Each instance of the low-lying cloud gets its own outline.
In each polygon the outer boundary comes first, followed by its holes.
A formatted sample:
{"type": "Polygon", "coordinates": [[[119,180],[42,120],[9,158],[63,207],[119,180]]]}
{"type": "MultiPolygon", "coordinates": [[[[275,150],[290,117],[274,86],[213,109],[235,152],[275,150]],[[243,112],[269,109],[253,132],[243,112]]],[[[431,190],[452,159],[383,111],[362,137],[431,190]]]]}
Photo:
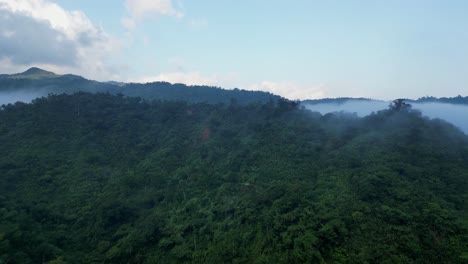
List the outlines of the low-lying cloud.
{"type": "Polygon", "coordinates": [[[0,106],[2,105],[13,104],[17,102],[29,103],[33,100],[40,97],[47,96],[47,91],[36,91],[20,90],[18,91],[4,92],[0,92],[0,106]]]}
{"type": "Polygon", "coordinates": [[[291,82],[277,82],[263,81],[263,82],[245,87],[244,89],[254,91],[265,91],[288,98],[294,100],[299,100],[305,98],[314,99],[319,98],[323,98],[325,95],[324,89],[324,85],[322,84],[314,86],[307,86],[299,85],[295,83],[291,82]]]}
{"type": "Polygon", "coordinates": [[[458,105],[442,103],[416,103],[412,105],[416,109],[420,110],[423,114],[423,115],[427,116],[431,118],[437,118],[442,119],[449,122],[453,124],[459,128],[467,134],[468,134],[468,106],[462,105],[458,105]]]}
{"type": "MultiPolygon", "coordinates": [[[[464,105],[458,105],[443,103],[411,103],[414,109],[421,111],[423,115],[432,118],[439,118],[451,123],[462,130],[464,133],[468,134],[468,106],[464,105]]],[[[349,101],[341,104],[330,103],[310,104],[306,104],[305,106],[308,110],[319,112],[323,114],[342,111],[346,112],[355,113],[361,117],[368,115],[374,112],[388,108],[389,102],[379,101],[349,101]]]]}

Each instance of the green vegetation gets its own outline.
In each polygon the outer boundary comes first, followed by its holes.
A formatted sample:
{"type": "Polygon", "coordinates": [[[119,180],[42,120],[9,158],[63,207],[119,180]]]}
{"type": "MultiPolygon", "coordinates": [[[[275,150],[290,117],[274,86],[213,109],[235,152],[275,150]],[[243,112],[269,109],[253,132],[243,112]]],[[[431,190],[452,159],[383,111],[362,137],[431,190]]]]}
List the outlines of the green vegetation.
{"type": "MultiPolygon", "coordinates": [[[[181,101],[193,103],[203,103],[216,104],[221,103],[228,104],[232,101],[239,104],[246,105],[254,103],[267,103],[271,100],[277,101],[282,97],[267,92],[259,91],[250,91],[239,89],[235,89],[229,90],[218,87],[208,86],[189,86],[182,84],[171,84],[166,82],[138,83],[100,82],[86,79],[80,76],[71,74],[60,75],[34,67],[22,73],[7,75],[9,74],[0,74],[0,96],[4,93],[9,94],[18,92],[25,94],[31,93],[35,97],[46,96],[49,94],[73,94],[77,92],[122,94],[127,96],[136,97],[140,97],[146,100],[160,100],[181,101]]],[[[310,100],[303,100],[302,103],[307,104],[343,104],[349,102],[381,102],[383,101],[366,98],[358,98],[343,97],[339,98],[329,98],[310,100]]],[[[433,102],[460,105],[468,105],[468,96],[464,97],[460,96],[449,98],[422,97],[416,100],[412,100],[406,99],[407,102],[429,103],[433,102]]]]}
{"type": "Polygon", "coordinates": [[[32,79],[32,80],[48,78],[55,78],[61,76],[52,72],[43,70],[39,68],[35,67],[33,67],[22,73],[15,74],[4,76],[5,77],[13,79],[32,79]]]}
{"type": "Polygon", "coordinates": [[[193,103],[206,103],[215,104],[222,103],[226,104],[235,103],[245,105],[253,103],[266,103],[272,100],[277,100],[282,98],[267,92],[257,91],[249,91],[237,89],[228,90],[217,87],[205,86],[188,86],[184,84],[172,84],[165,82],[144,83],[146,84],[134,83],[100,82],[85,79],[80,76],[70,74],[62,75],[57,75],[53,73],[36,68],[32,68],[25,72],[11,75],[0,75],[0,96],[12,94],[19,92],[23,95],[31,94],[35,97],[47,96],[49,94],[73,94],[77,92],[102,93],[122,94],[127,96],[136,97],[140,97],[146,100],[159,100],[182,101],[193,103]]]}
{"type": "Polygon", "coordinates": [[[181,102],[144,101],[140,99],[106,94],[79,93],[74,95],[54,95],[36,100],[31,104],[4,105],[0,112],[0,263],[368,263],[468,263],[468,217],[467,213],[468,139],[464,134],[443,121],[429,120],[407,107],[403,112],[392,108],[363,118],[344,114],[321,115],[301,109],[296,103],[284,100],[245,105],[235,104],[192,104],[181,102]]]}

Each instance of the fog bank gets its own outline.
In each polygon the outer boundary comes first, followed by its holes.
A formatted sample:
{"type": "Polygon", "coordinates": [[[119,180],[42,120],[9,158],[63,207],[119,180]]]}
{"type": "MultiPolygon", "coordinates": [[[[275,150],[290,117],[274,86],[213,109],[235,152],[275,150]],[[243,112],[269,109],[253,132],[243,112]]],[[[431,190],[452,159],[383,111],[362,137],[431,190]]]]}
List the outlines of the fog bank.
{"type": "Polygon", "coordinates": [[[7,104],[13,104],[17,102],[21,102],[28,103],[35,99],[39,97],[46,96],[47,94],[39,91],[35,92],[28,91],[24,91],[4,92],[0,92],[0,105],[7,104]]]}
{"type": "Polygon", "coordinates": [[[420,110],[423,114],[425,116],[432,118],[439,118],[451,123],[458,127],[468,135],[468,106],[464,105],[458,105],[442,103],[413,103],[413,108],[420,110]]]}
{"type": "MultiPolygon", "coordinates": [[[[458,105],[443,103],[411,103],[414,109],[420,110],[424,116],[431,118],[439,118],[451,123],[461,129],[464,133],[468,134],[468,106],[464,105],[458,105]]],[[[319,112],[323,114],[342,111],[346,112],[355,113],[361,117],[365,116],[380,110],[387,109],[390,102],[374,101],[350,101],[340,104],[329,103],[313,104],[307,104],[303,105],[309,110],[319,112]]]]}

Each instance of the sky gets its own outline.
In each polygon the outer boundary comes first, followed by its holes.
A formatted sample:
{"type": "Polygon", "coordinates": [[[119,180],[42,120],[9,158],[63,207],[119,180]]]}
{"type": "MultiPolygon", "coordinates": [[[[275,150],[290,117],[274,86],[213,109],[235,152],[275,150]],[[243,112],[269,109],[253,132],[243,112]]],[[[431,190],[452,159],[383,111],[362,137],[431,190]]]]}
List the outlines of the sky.
{"type": "Polygon", "coordinates": [[[424,96],[468,96],[468,1],[460,0],[319,0],[229,0],[78,0],[0,0],[0,73],[19,73],[34,65],[60,74],[71,73],[101,81],[145,82],[164,81],[193,85],[204,84],[230,89],[235,88],[267,91],[293,99],[313,99],[327,97],[363,97],[387,100],[398,98],[416,98],[424,96]]]}

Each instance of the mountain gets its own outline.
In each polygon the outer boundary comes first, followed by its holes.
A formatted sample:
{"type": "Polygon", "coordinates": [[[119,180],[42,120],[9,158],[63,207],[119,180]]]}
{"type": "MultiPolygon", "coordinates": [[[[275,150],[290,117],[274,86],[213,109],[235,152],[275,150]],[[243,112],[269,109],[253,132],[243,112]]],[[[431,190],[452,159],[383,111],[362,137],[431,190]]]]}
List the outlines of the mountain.
{"type": "MultiPolygon", "coordinates": [[[[193,103],[226,104],[238,104],[243,105],[273,102],[278,101],[282,97],[266,92],[235,89],[229,90],[218,87],[202,86],[189,86],[182,84],[172,84],[165,82],[159,82],[140,84],[141,83],[100,82],[89,80],[81,76],[71,74],[59,75],[37,68],[32,68],[23,73],[0,76],[0,105],[4,104],[13,103],[17,101],[28,102],[40,97],[45,97],[49,94],[73,94],[79,92],[120,94],[133,97],[139,97],[147,101],[155,100],[172,101],[183,101],[193,103]]],[[[432,118],[440,118],[448,121],[455,125],[468,134],[468,123],[465,118],[468,110],[462,107],[468,105],[468,97],[457,96],[452,98],[445,98],[425,97],[415,100],[405,99],[417,109],[432,118]]],[[[343,111],[364,116],[376,111],[382,110],[388,107],[389,102],[374,99],[342,97],[343,98],[326,98],[314,100],[304,100],[299,102],[305,107],[313,111],[317,111],[323,114],[338,111],[343,111]]]]}
{"type": "Polygon", "coordinates": [[[30,104],[4,105],[0,112],[0,263],[347,263],[467,263],[468,211],[466,201],[468,193],[468,137],[443,120],[431,120],[408,108],[394,108],[383,110],[362,118],[341,113],[321,115],[304,109],[295,102],[280,100],[263,104],[229,105],[164,101],[148,101],[120,95],[80,93],[53,95],[35,100],[30,104]]]}
{"type": "MultiPolygon", "coordinates": [[[[238,89],[228,90],[217,87],[203,86],[189,86],[182,84],[172,84],[165,82],[158,82],[142,84],[134,83],[106,82],[100,82],[89,80],[77,75],[68,74],[64,75],[59,75],[37,68],[31,68],[25,72],[17,74],[7,75],[0,77],[0,105],[2,102],[2,93],[7,94],[5,97],[17,100],[18,97],[10,95],[19,92],[26,98],[46,96],[49,94],[59,94],[63,93],[72,94],[78,92],[103,93],[122,94],[128,96],[140,97],[146,100],[168,100],[172,101],[203,102],[214,104],[222,103],[226,104],[235,103],[242,104],[261,103],[265,103],[271,100],[276,101],[282,97],[270,93],[258,91],[247,91],[238,89]],[[28,97],[28,93],[34,95],[28,97]]],[[[14,101],[8,101],[2,103],[14,103],[14,101]]]]}
{"type": "Polygon", "coordinates": [[[61,76],[52,72],[41,69],[36,67],[33,67],[29,69],[22,73],[15,74],[9,75],[5,75],[4,77],[16,79],[34,79],[53,78],[61,76]]]}
{"type": "MultiPolygon", "coordinates": [[[[106,82],[99,82],[87,79],[81,76],[71,74],[61,75],[35,67],[33,67],[22,73],[7,75],[9,74],[0,74],[0,93],[5,92],[10,94],[20,90],[22,94],[30,92],[34,95],[25,98],[46,96],[51,93],[56,94],[64,93],[71,94],[77,92],[106,93],[119,94],[140,97],[146,100],[165,100],[194,102],[192,103],[205,102],[214,104],[221,103],[229,104],[233,102],[241,104],[260,103],[265,103],[271,100],[276,101],[282,97],[267,92],[257,91],[249,91],[238,89],[227,90],[219,87],[205,86],[189,86],[182,84],[172,84],[165,82],[158,82],[142,84],[136,83],[125,83],[112,81],[106,82]]],[[[343,97],[339,98],[327,98],[301,101],[302,104],[307,105],[337,104],[340,105],[351,102],[385,102],[381,100],[366,98],[360,98],[343,97]]],[[[468,105],[468,96],[464,97],[460,96],[449,98],[422,97],[416,100],[406,99],[409,103],[443,103],[463,105],[468,105]]]]}

